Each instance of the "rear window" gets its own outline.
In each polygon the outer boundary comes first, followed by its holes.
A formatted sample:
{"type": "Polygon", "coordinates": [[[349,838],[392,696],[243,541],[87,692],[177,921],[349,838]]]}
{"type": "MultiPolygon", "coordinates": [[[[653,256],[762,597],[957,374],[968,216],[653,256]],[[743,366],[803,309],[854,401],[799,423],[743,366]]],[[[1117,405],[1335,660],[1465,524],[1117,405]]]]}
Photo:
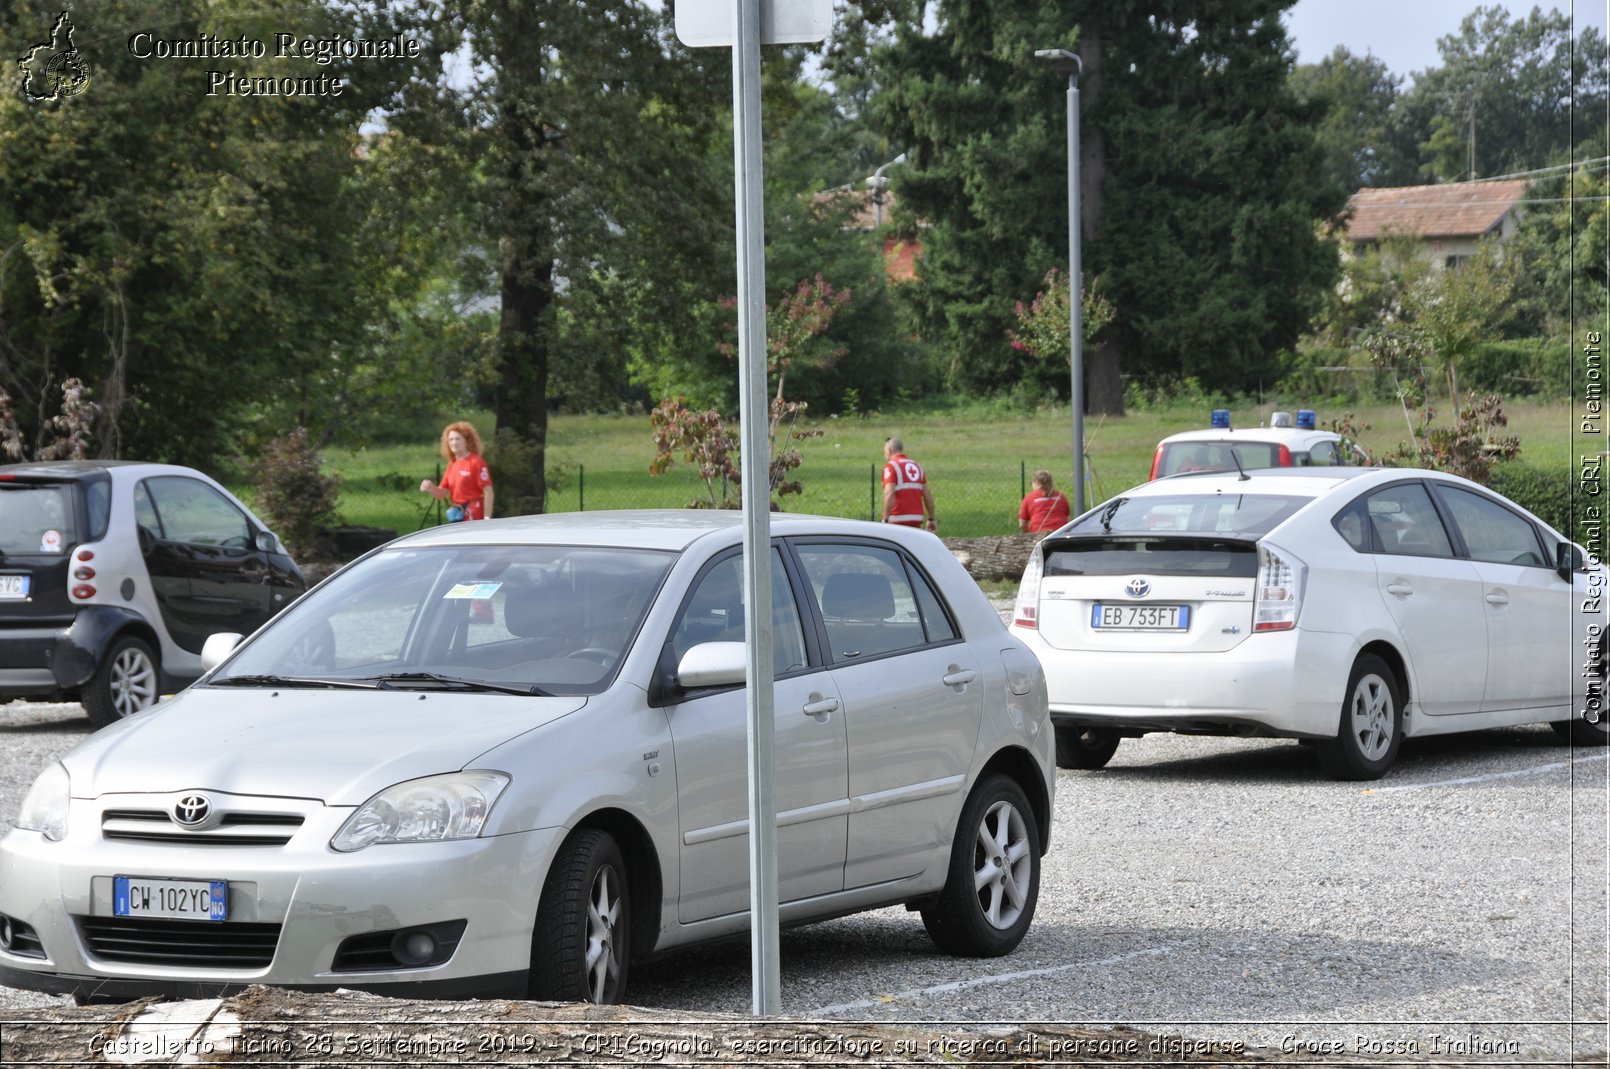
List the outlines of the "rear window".
{"type": "Polygon", "coordinates": [[[1240,494],[1200,492],[1115,498],[1078,519],[1069,530],[1070,534],[1118,535],[1155,533],[1229,535],[1255,539],[1269,532],[1312,500],[1309,496],[1278,494],[1240,494]]]}
{"type": "Polygon", "coordinates": [[[0,552],[10,555],[63,555],[79,541],[74,522],[73,485],[69,483],[32,483],[0,482],[0,552]]]}
{"type": "Polygon", "coordinates": [[[1236,471],[1238,459],[1242,469],[1280,467],[1280,444],[1264,442],[1188,441],[1165,444],[1156,475],[1162,476],[1201,471],[1236,471]]]}
{"type": "Polygon", "coordinates": [[[1253,578],[1257,572],[1256,543],[1197,538],[1149,538],[1128,536],[1124,537],[1059,540],[1045,549],[1044,577],[1070,576],[1163,575],[1242,578],[1253,578]]]}

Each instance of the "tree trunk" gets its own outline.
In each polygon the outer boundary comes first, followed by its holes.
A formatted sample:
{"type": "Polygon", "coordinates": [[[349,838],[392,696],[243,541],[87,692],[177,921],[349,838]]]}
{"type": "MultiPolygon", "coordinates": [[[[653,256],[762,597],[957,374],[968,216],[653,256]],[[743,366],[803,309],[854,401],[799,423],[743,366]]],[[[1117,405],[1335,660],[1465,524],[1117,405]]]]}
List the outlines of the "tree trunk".
{"type": "Polygon", "coordinates": [[[1124,1027],[1092,1028],[1063,1025],[999,1025],[976,1031],[907,1025],[679,1013],[634,1007],[501,1000],[446,1002],[397,1000],[348,992],[315,994],[256,987],[225,999],[13,1011],[0,1036],[0,1063],[11,1065],[307,1065],[336,1066],[497,1064],[844,1065],[1072,1064],[1157,1062],[1198,1066],[1271,1062],[1247,1052],[1239,1042],[1194,1040],[1142,1032],[1124,1027]]]}
{"type": "MultiPolygon", "coordinates": [[[[1081,233],[1086,244],[1095,240],[1100,228],[1106,172],[1104,132],[1099,122],[1080,123],[1080,177],[1081,233]]],[[[1124,415],[1123,394],[1119,355],[1116,345],[1110,338],[1101,338],[1084,350],[1085,406],[1087,414],[1124,415]]],[[[1099,20],[1088,18],[1081,23],[1078,51],[1082,66],[1081,85],[1081,114],[1097,114],[1103,87],[1102,34],[1099,20]]]]}
{"type": "Polygon", "coordinates": [[[543,31],[537,13],[513,5],[496,21],[497,100],[503,147],[501,233],[499,243],[501,312],[497,345],[499,374],[493,409],[498,430],[516,433],[532,445],[531,470],[515,480],[510,500],[531,495],[527,507],[536,512],[545,511],[545,457],[548,416],[547,389],[553,291],[554,233],[544,154],[548,148],[541,93],[544,75],[543,31]]]}

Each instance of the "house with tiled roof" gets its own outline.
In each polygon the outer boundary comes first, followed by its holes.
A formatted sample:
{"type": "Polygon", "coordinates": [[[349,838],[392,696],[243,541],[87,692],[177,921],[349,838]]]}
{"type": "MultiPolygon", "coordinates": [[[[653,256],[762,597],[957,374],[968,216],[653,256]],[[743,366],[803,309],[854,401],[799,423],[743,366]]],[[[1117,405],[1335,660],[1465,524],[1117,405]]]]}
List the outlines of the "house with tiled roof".
{"type": "Polygon", "coordinates": [[[1503,244],[1516,232],[1529,184],[1527,180],[1491,180],[1433,185],[1360,189],[1349,201],[1349,215],[1336,234],[1355,252],[1394,236],[1417,239],[1426,258],[1450,267],[1476,252],[1480,241],[1489,237],[1503,244]]]}

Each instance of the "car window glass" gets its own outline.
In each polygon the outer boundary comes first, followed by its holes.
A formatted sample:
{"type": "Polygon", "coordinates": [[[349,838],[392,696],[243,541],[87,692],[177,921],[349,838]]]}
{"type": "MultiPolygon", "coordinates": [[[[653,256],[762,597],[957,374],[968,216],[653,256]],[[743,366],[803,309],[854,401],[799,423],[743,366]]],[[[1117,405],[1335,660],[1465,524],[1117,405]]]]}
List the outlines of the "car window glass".
{"type": "Polygon", "coordinates": [[[85,540],[98,540],[105,536],[109,523],[110,513],[111,485],[109,479],[102,477],[91,477],[84,482],[88,524],[85,540]]]}
{"type": "Polygon", "coordinates": [[[1352,549],[1361,553],[1370,552],[1368,518],[1363,502],[1355,502],[1333,518],[1332,525],[1352,549]]]}
{"type": "Polygon", "coordinates": [[[164,537],[160,518],[145,484],[144,481],[135,487],[134,501],[137,526],[154,537],[164,537]]]}
{"type": "Polygon", "coordinates": [[[1308,455],[1308,464],[1312,466],[1334,466],[1339,463],[1338,454],[1335,444],[1329,441],[1322,441],[1314,444],[1310,449],[1308,455]]]}
{"type": "Polygon", "coordinates": [[[0,490],[0,553],[57,555],[67,552],[76,541],[72,516],[72,489],[70,485],[59,483],[40,484],[6,483],[0,490]]]}
{"type": "Polygon", "coordinates": [[[1440,486],[1438,491],[1466,545],[1472,559],[1479,561],[1545,567],[1546,562],[1535,527],[1523,517],[1480,495],[1459,488],[1440,486]]]}
{"type": "Polygon", "coordinates": [[[1384,488],[1367,497],[1367,515],[1382,553],[1397,555],[1453,557],[1451,543],[1425,488],[1420,483],[1406,483],[1384,488]]]}
{"type": "Polygon", "coordinates": [[[243,548],[250,546],[249,525],[244,515],[227,498],[211,487],[194,479],[178,476],[162,476],[145,480],[142,485],[149,491],[154,509],[161,522],[161,532],[168,540],[195,544],[243,548]]]}
{"type": "MultiPolygon", "coordinates": [[[[671,641],[674,656],[678,662],[694,645],[715,641],[740,642],[745,640],[742,564],[742,555],[734,555],[713,565],[700,579],[684,605],[672,632],[671,641]]],[[[778,552],[774,548],[772,556],[772,632],[774,673],[779,675],[807,667],[807,657],[798,607],[778,552]]]]}
{"type": "Polygon", "coordinates": [[[956,639],[958,635],[938,595],[924,576],[911,567],[908,562],[907,571],[915,593],[920,613],[929,643],[938,643],[956,639]]]}
{"type": "Polygon", "coordinates": [[[1259,468],[1279,466],[1279,446],[1273,443],[1216,441],[1212,442],[1180,442],[1167,445],[1158,472],[1160,476],[1199,471],[1236,471],[1238,459],[1242,468],[1259,468]]]}
{"type": "Polygon", "coordinates": [[[822,614],[834,663],[923,646],[927,639],[917,600],[899,554],[891,550],[859,545],[812,545],[798,546],[798,554],[822,614]]]}
{"type": "Polygon", "coordinates": [[[1254,494],[1178,493],[1115,498],[1075,521],[1069,533],[1110,535],[1161,532],[1185,532],[1259,536],[1266,534],[1311,501],[1312,497],[1283,494],[1254,494]]]}

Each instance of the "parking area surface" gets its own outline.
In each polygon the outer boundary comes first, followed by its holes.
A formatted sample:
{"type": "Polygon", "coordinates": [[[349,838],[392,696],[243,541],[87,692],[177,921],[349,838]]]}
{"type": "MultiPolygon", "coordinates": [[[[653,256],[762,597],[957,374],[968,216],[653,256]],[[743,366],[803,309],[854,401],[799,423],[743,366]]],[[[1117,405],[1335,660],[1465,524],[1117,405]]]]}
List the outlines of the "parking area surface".
{"type": "MultiPolygon", "coordinates": [[[[1606,1045],[1607,752],[1566,748],[1543,726],[1407,742],[1398,768],[1377,783],[1347,784],[1323,780],[1311,752],[1294,742],[1153,736],[1124,742],[1107,770],[1059,775],[1053,851],[1045,859],[1037,917],[1026,941],[1005,959],[963,960],[938,955],[915,914],[891,908],[783,933],[782,1006],[787,1016],[871,1021],[1120,1023],[1197,1040],[1235,1041],[1301,1061],[1354,1053],[1373,1061],[1561,1061],[1603,1058],[1606,1045]]],[[[634,1004],[690,1013],[749,1011],[749,944],[741,941],[689,951],[636,967],[631,987],[634,1004]]],[[[0,707],[0,819],[10,822],[35,772],[89,732],[77,706],[16,703],[0,707]]],[[[64,1000],[0,987],[0,1014],[64,1000]]]]}

